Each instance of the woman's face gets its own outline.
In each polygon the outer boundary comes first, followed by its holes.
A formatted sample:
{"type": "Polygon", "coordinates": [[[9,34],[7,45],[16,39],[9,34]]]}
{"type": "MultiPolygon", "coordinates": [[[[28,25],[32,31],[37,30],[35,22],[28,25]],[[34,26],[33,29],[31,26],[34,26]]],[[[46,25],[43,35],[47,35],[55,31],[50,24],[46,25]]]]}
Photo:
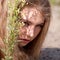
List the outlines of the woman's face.
{"type": "Polygon", "coordinates": [[[42,14],[34,7],[33,8],[31,7],[25,7],[21,12],[22,20],[19,20],[24,23],[24,26],[19,29],[19,35],[18,39],[20,47],[21,46],[25,46],[30,42],[34,40],[37,35],[38,35],[41,30],[42,25],[43,27],[44,21],[42,14]]]}

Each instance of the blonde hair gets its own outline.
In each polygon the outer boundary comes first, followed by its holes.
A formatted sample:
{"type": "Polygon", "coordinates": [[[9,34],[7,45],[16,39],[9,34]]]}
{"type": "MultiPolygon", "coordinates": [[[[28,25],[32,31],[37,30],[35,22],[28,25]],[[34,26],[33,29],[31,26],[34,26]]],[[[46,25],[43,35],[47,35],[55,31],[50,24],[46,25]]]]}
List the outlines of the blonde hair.
{"type": "MultiPolygon", "coordinates": [[[[16,58],[16,60],[37,60],[39,56],[41,47],[43,42],[44,42],[45,37],[47,33],[50,22],[51,12],[50,4],[48,0],[26,0],[26,3],[29,5],[24,5],[29,7],[36,6],[34,7],[39,8],[37,9],[41,11],[39,12],[42,12],[43,17],[45,21],[44,23],[44,27],[43,25],[41,32],[39,34],[34,40],[24,47],[15,46],[17,47],[14,49],[15,53],[14,52],[15,56],[14,58],[16,58]]],[[[24,8],[24,7],[23,6],[23,8],[24,8]]]]}
{"type": "Polygon", "coordinates": [[[7,4],[6,0],[1,0],[0,3],[0,37],[3,38],[4,38],[5,34],[5,27],[6,29],[5,25],[6,27],[6,23],[7,11],[7,4]]]}
{"type": "MultiPolygon", "coordinates": [[[[7,16],[7,1],[5,0],[0,0],[0,49],[3,48],[4,46],[3,40],[5,35],[6,30],[6,26],[7,16]]],[[[2,55],[3,52],[0,50],[0,60],[2,56],[3,58],[3,53],[2,55]]]]}

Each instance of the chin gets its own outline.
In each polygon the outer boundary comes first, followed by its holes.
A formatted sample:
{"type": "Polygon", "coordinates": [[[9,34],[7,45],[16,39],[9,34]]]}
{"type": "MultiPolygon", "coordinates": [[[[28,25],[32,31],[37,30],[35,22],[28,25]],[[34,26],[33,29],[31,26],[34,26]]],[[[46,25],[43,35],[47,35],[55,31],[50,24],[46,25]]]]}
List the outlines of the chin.
{"type": "Polygon", "coordinates": [[[17,44],[21,47],[23,47],[27,45],[28,44],[21,43],[17,44]]]}

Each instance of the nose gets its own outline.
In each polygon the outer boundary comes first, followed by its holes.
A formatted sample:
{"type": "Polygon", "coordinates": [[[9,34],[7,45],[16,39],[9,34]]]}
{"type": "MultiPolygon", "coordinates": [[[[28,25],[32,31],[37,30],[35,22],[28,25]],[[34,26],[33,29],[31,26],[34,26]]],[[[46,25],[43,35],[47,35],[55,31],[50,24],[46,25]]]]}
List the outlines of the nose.
{"type": "Polygon", "coordinates": [[[34,35],[34,27],[28,27],[27,30],[27,35],[31,37],[35,36],[34,35]]]}

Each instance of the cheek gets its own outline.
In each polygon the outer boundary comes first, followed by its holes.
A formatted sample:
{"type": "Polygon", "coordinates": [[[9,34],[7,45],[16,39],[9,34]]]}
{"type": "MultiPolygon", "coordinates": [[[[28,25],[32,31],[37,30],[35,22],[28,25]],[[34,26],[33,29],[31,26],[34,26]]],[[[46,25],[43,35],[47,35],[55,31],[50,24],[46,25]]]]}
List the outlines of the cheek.
{"type": "Polygon", "coordinates": [[[19,29],[19,35],[22,35],[26,33],[26,29],[27,28],[23,27],[19,29]]]}
{"type": "Polygon", "coordinates": [[[34,38],[35,37],[40,33],[41,29],[42,28],[38,27],[36,28],[34,34],[35,32],[34,36],[35,34],[34,38]]]}

